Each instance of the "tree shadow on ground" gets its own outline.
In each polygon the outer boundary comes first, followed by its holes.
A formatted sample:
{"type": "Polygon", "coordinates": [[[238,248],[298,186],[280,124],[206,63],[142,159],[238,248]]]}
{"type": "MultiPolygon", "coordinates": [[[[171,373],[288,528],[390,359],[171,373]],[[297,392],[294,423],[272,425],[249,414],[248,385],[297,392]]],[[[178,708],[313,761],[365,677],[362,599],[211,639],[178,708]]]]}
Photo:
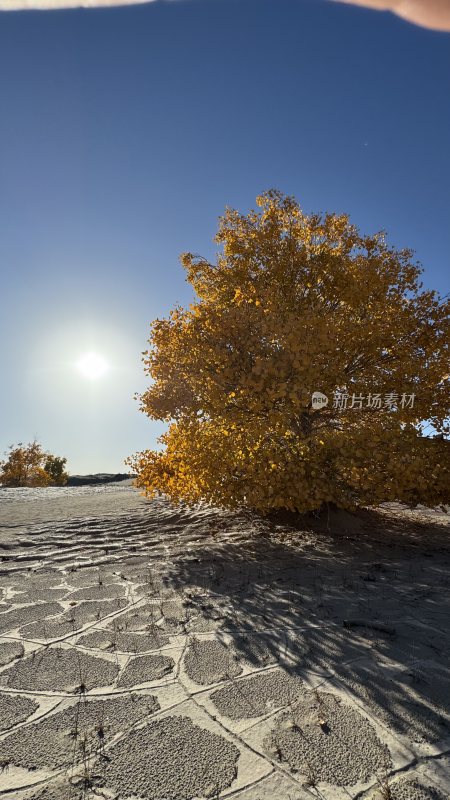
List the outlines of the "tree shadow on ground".
{"type": "Polygon", "coordinates": [[[256,668],[279,662],[296,674],[310,673],[318,681],[333,675],[366,708],[398,732],[418,741],[436,741],[450,734],[450,685],[450,571],[450,526],[443,517],[415,514],[395,509],[365,510],[355,515],[342,512],[297,518],[279,516],[255,522],[256,532],[245,541],[217,541],[198,546],[189,554],[177,556],[171,566],[170,584],[187,597],[190,618],[210,621],[224,641],[232,637],[237,658],[256,668]]]}

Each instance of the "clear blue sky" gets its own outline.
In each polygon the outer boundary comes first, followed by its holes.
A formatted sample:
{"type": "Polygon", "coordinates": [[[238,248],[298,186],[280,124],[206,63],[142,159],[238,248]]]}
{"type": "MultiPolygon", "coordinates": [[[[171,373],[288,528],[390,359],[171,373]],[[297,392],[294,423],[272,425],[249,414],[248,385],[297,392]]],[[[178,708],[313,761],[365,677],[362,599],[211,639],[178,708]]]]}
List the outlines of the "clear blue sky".
{"type": "Polygon", "coordinates": [[[0,348],[1,352],[0,453],[11,443],[38,437],[49,450],[67,456],[70,472],[123,470],[124,456],[153,445],[161,427],[142,416],[132,395],[146,386],[140,360],[151,320],[192,297],[177,256],[187,249],[213,258],[216,223],[226,204],[248,211],[260,191],[273,187],[297,196],[306,211],[345,210],[366,233],[385,228],[393,245],[413,247],[425,269],[424,285],[449,292],[450,214],[450,35],[417,28],[392,16],[320,0],[182,0],[124,8],[46,12],[5,13],[0,16],[0,348]],[[72,366],[80,354],[91,349],[104,354],[113,365],[109,373],[96,383],[84,380],[72,366]]]}

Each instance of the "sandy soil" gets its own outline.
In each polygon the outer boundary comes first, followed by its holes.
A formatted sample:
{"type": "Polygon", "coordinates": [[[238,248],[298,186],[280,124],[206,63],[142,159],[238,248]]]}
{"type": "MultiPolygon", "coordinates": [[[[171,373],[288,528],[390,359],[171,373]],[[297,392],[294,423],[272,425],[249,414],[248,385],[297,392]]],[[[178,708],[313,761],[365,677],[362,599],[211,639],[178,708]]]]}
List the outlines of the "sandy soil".
{"type": "Polygon", "coordinates": [[[204,508],[172,508],[163,500],[147,502],[128,483],[66,489],[0,490],[0,796],[14,800],[187,800],[228,797],[243,800],[287,800],[369,798],[381,800],[450,800],[450,516],[440,511],[409,511],[394,504],[354,516],[340,513],[322,519],[311,516],[294,525],[290,519],[266,520],[204,508]]]}

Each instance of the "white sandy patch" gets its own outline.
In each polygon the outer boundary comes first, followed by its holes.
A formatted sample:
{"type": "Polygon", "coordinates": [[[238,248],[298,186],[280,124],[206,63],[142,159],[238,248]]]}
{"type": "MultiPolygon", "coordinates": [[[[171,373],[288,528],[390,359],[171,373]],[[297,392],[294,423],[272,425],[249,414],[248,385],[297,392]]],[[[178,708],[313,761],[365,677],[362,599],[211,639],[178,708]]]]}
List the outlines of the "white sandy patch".
{"type": "Polygon", "coordinates": [[[0,645],[0,691],[7,699],[8,730],[0,734],[0,791],[8,790],[8,800],[80,800],[59,772],[85,740],[70,708],[112,702],[108,735],[99,737],[97,710],[85,731],[90,748],[83,766],[76,758],[73,777],[94,776],[108,763],[102,795],[112,799],[122,784],[122,760],[127,762],[133,786],[140,780],[143,800],[161,799],[157,781],[179,800],[195,790],[207,791],[193,742],[223,758],[222,765],[211,761],[211,775],[217,774],[220,796],[252,800],[305,800],[315,794],[298,761],[306,756],[315,767],[323,800],[336,800],[375,790],[379,769],[398,785],[396,800],[436,800],[421,794],[429,783],[445,792],[450,738],[446,738],[450,650],[450,562],[449,517],[438,511],[408,511],[395,504],[359,515],[331,514],[327,521],[311,517],[295,522],[264,520],[203,507],[174,509],[163,499],[147,503],[131,486],[113,486],[0,493],[0,645]],[[165,722],[168,739],[165,763],[170,776],[137,751],[139,742],[152,741],[151,723],[184,717],[192,722],[165,722]],[[299,687],[297,725],[316,745],[306,753],[300,734],[288,727],[294,699],[287,687],[292,681],[299,687]],[[319,725],[316,689],[329,695],[328,731],[319,725]],[[413,762],[426,757],[427,771],[418,773],[413,762]],[[37,785],[29,797],[18,790],[30,783],[37,785]],[[280,760],[269,743],[272,736],[282,752],[280,760]],[[180,748],[190,753],[184,774],[180,748]],[[355,745],[337,743],[355,732],[355,745]],[[144,708],[153,696],[159,707],[144,708]]]}

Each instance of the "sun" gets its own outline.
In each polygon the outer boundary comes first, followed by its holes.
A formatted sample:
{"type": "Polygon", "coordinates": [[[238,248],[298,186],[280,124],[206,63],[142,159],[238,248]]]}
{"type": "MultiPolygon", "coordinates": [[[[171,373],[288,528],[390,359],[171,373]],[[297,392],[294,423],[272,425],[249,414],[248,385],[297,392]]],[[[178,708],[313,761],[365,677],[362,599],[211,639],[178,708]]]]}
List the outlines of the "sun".
{"type": "Polygon", "coordinates": [[[93,352],[89,352],[82,355],[77,362],[77,369],[83,377],[91,380],[95,380],[104,376],[108,370],[109,366],[105,358],[100,354],[93,352]]]}

